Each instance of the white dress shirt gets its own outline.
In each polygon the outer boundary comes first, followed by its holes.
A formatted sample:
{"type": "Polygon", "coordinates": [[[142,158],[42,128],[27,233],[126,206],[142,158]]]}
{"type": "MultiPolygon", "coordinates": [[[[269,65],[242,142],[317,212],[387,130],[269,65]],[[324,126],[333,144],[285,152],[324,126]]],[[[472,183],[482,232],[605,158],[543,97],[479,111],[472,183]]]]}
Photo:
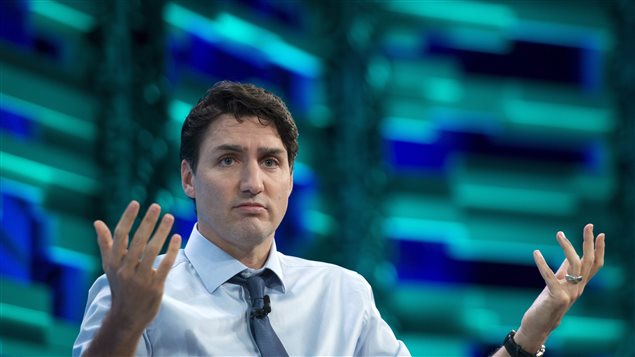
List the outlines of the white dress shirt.
{"type": "MultiPolygon", "coordinates": [[[[370,285],[357,273],[335,265],[287,256],[277,251],[274,243],[265,267],[274,272],[279,280],[264,290],[270,297],[272,311],[268,316],[272,326],[290,356],[386,356],[409,355],[408,349],[399,341],[376,309],[370,285]]],[[[180,251],[166,281],[160,312],[145,330],[136,350],[136,355],[174,356],[257,355],[258,351],[249,329],[249,303],[245,292],[239,285],[226,283],[228,279],[248,268],[200,235],[195,225],[185,249],[180,251]]],[[[81,329],[73,348],[73,356],[78,356],[85,351],[110,307],[111,297],[107,278],[103,274],[91,287],[81,329]]]]}

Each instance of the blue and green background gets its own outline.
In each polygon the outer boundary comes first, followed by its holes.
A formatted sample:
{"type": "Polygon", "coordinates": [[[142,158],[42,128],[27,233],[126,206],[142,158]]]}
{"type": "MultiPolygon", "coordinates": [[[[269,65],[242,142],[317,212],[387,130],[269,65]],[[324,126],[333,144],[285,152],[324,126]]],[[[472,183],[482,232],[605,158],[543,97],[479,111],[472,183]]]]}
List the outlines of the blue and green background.
{"type": "Polygon", "coordinates": [[[29,0],[0,0],[0,216],[2,220],[0,255],[0,356],[68,356],[81,321],[88,289],[102,269],[91,221],[102,218],[113,227],[127,202],[134,198],[146,207],[154,201],[176,216],[175,231],[186,237],[195,221],[193,204],[181,191],[178,154],[180,127],[190,108],[214,82],[224,79],[256,83],[283,97],[300,127],[300,151],[294,170],[295,186],[287,215],[276,236],[279,249],[288,254],[337,263],[360,272],[372,284],[380,312],[415,356],[482,356],[492,352],[510,329],[518,327],[523,314],[544,285],[531,256],[539,248],[555,270],[564,258],[554,236],[561,229],[580,250],[583,225],[590,222],[607,235],[606,264],[547,343],[550,356],[635,356],[635,301],[633,297],[635,213],[635,44],[635,4],[631,1],[464,0],[362,1],[29,0]]]}

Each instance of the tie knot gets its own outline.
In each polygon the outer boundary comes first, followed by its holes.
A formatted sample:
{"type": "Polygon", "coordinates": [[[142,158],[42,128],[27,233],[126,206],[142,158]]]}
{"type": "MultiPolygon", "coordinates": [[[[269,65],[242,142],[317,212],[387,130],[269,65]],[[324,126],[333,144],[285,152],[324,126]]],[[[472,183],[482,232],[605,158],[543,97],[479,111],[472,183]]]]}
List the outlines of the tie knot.
{"type": "Polygon", "coordinates": [[[264,290],[265,284],[263,277],[260,275],[254,275],[246,279],[246,286],[252,299],[262,299],[264,294],[264,290]]]}
{"type": "Polygon", "coordinates": [[[246,289],[250,297],[251,301],[252,316],[260,318],[264,317],[267,313],[271,311],[269,303],[269,297],[264,295],[265,280],[268,276],[268,270],[260,274],[253,275],[248,278],[243,277],[240,273],[231,278],[228,282],[240,285],[245,289],[246,289]]]}

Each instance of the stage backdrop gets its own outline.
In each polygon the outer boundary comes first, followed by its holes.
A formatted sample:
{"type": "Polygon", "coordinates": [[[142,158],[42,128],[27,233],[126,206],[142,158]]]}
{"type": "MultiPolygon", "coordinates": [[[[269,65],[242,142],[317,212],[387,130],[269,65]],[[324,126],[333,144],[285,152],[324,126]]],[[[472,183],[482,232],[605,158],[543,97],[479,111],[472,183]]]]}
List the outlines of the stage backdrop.
{"type": "Polygon", "coordinates": [[[281,252],[332,262],[360,271],[373,286],[380,312],[415,356],[482,356],[493,351],[510,329],[517,328],[523,313],[544,285],[532,259],[532,251],[539,248],[555,270],[564,257],[554,237],[561,229],[580,250],[583,225],[590,222],[607,234],[607,264],[547,343],[551,356],[634,356],[633,246],[635,213],[633,188],[635,124],[633,68],[635,50],[627,37],[635,31],[633,2],[624,1],[357,1],[31,0],[1,0],[0,5],[0,215],[2,219],[0,255],[0,356],[68,355],[78,330],[90,285],[103,272],[91,221],[101,218],[113,227],[126,203],[135,198],[145,207],[155,201],[177,218],[174,230],[187,237],[195,221],[193,204],[181,191],[178,154],[180,127],[191,107],[212,84],[223,79],[257,83],[285,99],[300,128],[300,152],[294,168],[295,187],[286,217],[275,238],[281,252]]]}

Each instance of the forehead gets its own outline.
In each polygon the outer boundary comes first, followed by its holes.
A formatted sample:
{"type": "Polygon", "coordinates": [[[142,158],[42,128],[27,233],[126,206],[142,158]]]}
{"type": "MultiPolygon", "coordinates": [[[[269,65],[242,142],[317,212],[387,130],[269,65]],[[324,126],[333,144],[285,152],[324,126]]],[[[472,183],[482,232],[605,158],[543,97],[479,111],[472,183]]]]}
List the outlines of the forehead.
{"type": "Polygon", "coordinates": [[[249,116],[241,117],[239,121],[233,115],[227,114],[222,114],[208,126],[203,139],[202,146],[216,146],[225,144],[256,145],[265,145],[269,147],[284,147],[280,136],[275,125],[270,121],[264,121],[260,120],[255,116],[249,116]]]}

